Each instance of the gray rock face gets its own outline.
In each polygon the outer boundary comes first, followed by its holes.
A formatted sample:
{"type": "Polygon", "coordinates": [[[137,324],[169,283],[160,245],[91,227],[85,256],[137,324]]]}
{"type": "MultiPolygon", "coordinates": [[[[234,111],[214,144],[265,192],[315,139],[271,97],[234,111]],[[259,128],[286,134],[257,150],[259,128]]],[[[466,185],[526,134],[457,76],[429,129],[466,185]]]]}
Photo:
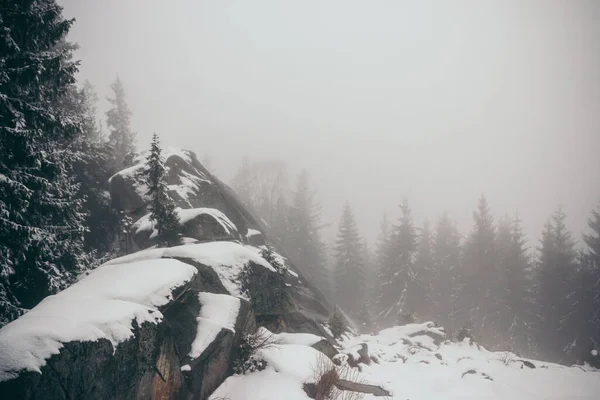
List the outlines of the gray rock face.
{"type": "MultiPolygon", "coordinates": [[[[289,298],[283,303],[271,297],[267,289],[253,304],[242,300],[234,331],[223,329],[199,357],[191,360],[188,354],[198,329],[196,318],[202,306],[198,298],[198,292],[228,294],[217,273],[210,267],[189,259],[177,259],[193,266],[199,271],[192,280],[173,291],[173,300],[159,309],[164,318],[159,324],[150,323],[134,326],[132,338],[121,343],[114,349],[108,340],[65,343],[59,354],[53,355],[41,369],[41,373],[24,371],[12,380],[0,382],[0,398],[7,399],[206,399],[232,372],[232,363],[243,326],[262,325],[275,332],[306,332],[328,337],[322,325],[328,318],[332,308],[318,291],[314,290],[294,265],[287,265],[296,272],[286,277],[290,293],[289,298]]],[[[262,232],[260,240],[268,239],[268,231],[240,202],[233,191],[205,170],[192,152],[180,152],[166,156],[170,194],[181,208],[214,208],[224,213],[237,228],[237,234],[220,239],[244,241],[249,227],[262,232]]],[[[110,192],[114,206],[129,213],[136,220],[146,213],[143,183],[137,175],[140,164],[112,176],[110,183],[110,192]]],[[[199,216],[183,227],[187,237],[205,238],[211,222],[199,216]]],[[[330,342],[324,341],[315,347],[329,356],[337,352],[330,342]]],[[[149,241],[136,239],[141,249],[149,241]]]]}
{"type": "MultiPolygon", "coordinates": [[[[184,151],[165,153],[165,166],[167,170],[166,180],[170,196],[178,206],[185,209],[205,207],[214,208],[224,213],[236,226],[240,234],[245,236],[249,226],[259,230],[260,226],[256,219],[240,204],[233,191],[206,170],[201,164],[193,152],[185,150],[184,151]]],[[[110,179],[109,188],[113,207],[130,215],[134,221],[146,214],[146,208],[148,201],[146,194],[147,189],[140,174],[144,166],[144,159],[140,157],[137,164],[116,174],[110,179]]]]}

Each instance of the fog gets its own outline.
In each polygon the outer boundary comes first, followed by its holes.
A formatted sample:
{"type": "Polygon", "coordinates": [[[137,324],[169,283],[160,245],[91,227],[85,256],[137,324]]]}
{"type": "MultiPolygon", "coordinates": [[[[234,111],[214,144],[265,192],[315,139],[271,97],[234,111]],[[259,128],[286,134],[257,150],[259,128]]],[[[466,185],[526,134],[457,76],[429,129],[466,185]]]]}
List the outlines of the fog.
{"type": "Polygon", "coordinates": [[[479,195],[485,193],[496,216],[519,212],[534,247],[544,223],[559,203],[563,205],[576,236],[584,229],[590,211],[600,199],[600,1],[505,0],[501,1],[304,1],[62,0],[65,16],[77,18],[69,38],[81,46],[76,55],[82,61],[79,79],[89,79],[103,99],[117,73],[125,84],[139,147],[146,147],[155,131],[165,144],[192,149],[201,157],[210,153],[217,174],[228,181],[243,159],[284,159],[293,174],[306,167],[323,206],[323,220],[336,225],[345,199],[353,206],[362,231],[373,244],[384,209],[395,219],[402,196],[408,197],[418,225],[427,217],[434,220],[444,208],[458,221],[461,232],[468,232],[479,195]]]}

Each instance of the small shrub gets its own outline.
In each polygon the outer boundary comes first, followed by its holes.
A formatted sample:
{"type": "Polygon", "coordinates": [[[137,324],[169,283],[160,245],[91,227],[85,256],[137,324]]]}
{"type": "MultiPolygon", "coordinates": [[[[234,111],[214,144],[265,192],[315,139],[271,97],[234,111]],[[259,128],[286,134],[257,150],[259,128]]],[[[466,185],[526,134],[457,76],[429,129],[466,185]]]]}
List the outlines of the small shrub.
{"type": "Polygon", "coordinates": [[[335,367],[331,365],[328,358],[324,354],[320,354],[317,359],[316,364],[313,369],[315,387],[314,394],[316,400],[325,400],[330,399],[334,391],[336,383],[339,381],[339,376],[335,367]]]}
{"type": "Polygon", "coordinates": [[[252,372],[264,370],[266,367],[266,361],[256,357],[256,351],[274,346],[275,346],[273,337],[267,329],[261,329],[251,332],[248,322],[243,328],[239,344],[236,350],[235,356],[232,363],[233,367],[233,372],[237,374],[244,374],[252,372]]]}
{"type": "Polygon", "coordinates": [[[260,254],[262,258],[268,262],[280,275],[285,276],[286,269],[285,266],[281,264],[272,246],[268,244],[261,248],[260,254]]]}
{"type": "Polygon", "coordinates": [[[346,323],[342,314],[338,307],[334,307],[334,311],[329,320],[329,327],[333,335],[336,339],[340,338],[343,333],[347,330],[346,323]]]}
{"type": "Polygon", "coordinates": [[[271,246],[267,246],[261,250],[261,256],[275,269],[275,273],[264,268],[263,266],[251,261],[244,266],[237,277],[240,283],[242,293],[249,298],[255,311],[259,314],[275,314],[284,313],[291,305],[291,296],[285,281],[285,268],[279,261],[271,246]]]}

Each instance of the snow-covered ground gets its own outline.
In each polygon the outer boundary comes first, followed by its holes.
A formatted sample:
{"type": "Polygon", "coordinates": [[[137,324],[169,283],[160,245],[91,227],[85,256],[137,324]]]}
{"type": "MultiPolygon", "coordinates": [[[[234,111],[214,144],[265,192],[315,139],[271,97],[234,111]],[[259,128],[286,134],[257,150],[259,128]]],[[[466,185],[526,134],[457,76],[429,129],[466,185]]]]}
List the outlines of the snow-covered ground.
{"type": "MultiPolygon", "coordinates": [[[[341,343],[342,353],[356,354],[362,343],[366,343],[373,360],[370,365],[360,364],[360,371],[356,378],[363,383],[377,385],[392,393],[391,399],[412,400],[483,399],[513,400],[552,399],[597,399],[600,392],[600,371],[589,368],[568,367],[531,360],[525,360],[509,352],[491,352],[468,341],[458,343],[440,340],[444,331],[430,324],[413,324],[384,330],[375,335],[366,335],[347,337],[341,343]],[[536,368],[527,367],[528,362],[536,368]]],[[[314,341],[301,336],[294,340],[294,334],[274,335],[285,340],[278,340],[278,345],[260,351],[259,356],[267,361],[267,368],[263,371],[229,377],[217,390],[210,399],[225,398],[232,400],[309,399],[302,388],[303,382],[313,382],[319,353],[305,345],[314,341]]],[[[372,395],[364,395],[364,400],[381,399],[372,395]]]]}

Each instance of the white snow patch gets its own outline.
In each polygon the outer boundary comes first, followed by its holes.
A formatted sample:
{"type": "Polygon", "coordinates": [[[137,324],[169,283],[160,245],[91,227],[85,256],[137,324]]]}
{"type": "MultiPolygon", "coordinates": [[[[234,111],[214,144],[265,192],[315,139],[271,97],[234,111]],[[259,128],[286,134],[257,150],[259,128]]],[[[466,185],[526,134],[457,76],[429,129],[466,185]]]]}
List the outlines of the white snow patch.
{"type": "Polygon", "coordinates": [[[106,264],[109,265],[146,259],[167,258],[189,258],[210,267],[216,272],[224,286],[230,294],[237,296],[244,296],[241,292],[237,278],[238,275],[246,264],[251,261],[268,269],[275,272],[274,268],[259,255],[247,248],[235,242],[222,241],[220,242],[210,242],[179,246],[168,248],[161,248],[149,249],[111,260],[106,264]]]}
{"type": "Polygon", "coordinates": [[[248,237],[260,235],[263,234],[259,231],[254,229],[249,228],[247,232],[246,237],[248,237]]]}
{"type": "MultiPolygon", "coordinates": [[[[221,226],[227,234],[230,234],[237,231],[236,225],[231,222],[227,216],[220,211],[212,208],[198,208],[186,209],[176,208],[179,218],[179,223],[182,225],[203,214],[207,214],[213,217],[221,226]]],[[[151,231],[150,239],[156,237],[158,233],[156,226],[156,221],[150,221],[150,213],[148,213],[135,222],[133,225],[136,234],[146,231],[151,231]]]]}
{"type": "Polygon", "coordinates": [[[330,368],[334,368],[334,364],[325,356],[317,350],[307,346],[296,344],[285,344],[281,345],[271,346],[261,349],[256,352],[256,357],[264,360],[276,371],[286,375],[295,377],[299,382],[309,382],[314,380],[314,370],[316,369],[319,358],[323,358],[323,362],[327,364],[330,368]]]}
{"type": "Polygon", "coordinates": [[[225,214],[218,210],[213,208],[200,208],[184,209],[178,208],[177,211],[180,219],[180,223],[184,224],[195,218],[200,215],[207,214],[213,217],[223,228],[229,235],[233,232],[237,232],[237,227],[229,219],[225,214]]]}
{"type": "Polygon", "coordinates": [[[319,342],[324,339],[323,337],[308,333],[290,333],[284,332],[277,334],[272,333],[264,328],[261,327],[260,329],[264,329],[267,333],[271,335],[273,342],[277,344],[293,344],[307,346],[311,346],[314,344],[319,342]]]}
{"type": "Polygon", "coordinates": [[[198,325],[196,336],[192,344],[189,356],[193,359],[199,357],[206,348],[209,345],[214,341],[221,330],[226,329],[235,332],[235,325],[240,306],[240,299],[229,295],[208,293],[203,292],[198,295],[201,306],[200,312],[197,318],[198,325]]]}
{"type": "Polygon", "coordinates": [[[209,400],[218,400],[222,399],[235,400],[268,400],[285,398],[285,400],[309,400],[301,385],[295,377],[276,371],[271,367],[268,367],[264,370],[259,372],[246,375],[235,375],[227,378],[223,384],[210,396],[209,400]]]}
{"type": "Polygon", "coordinates": [[[46,298],[30,311],[0,330],[0,382],[16,377],[20,370],[39,371],[49,357],[59,353],[64,343],[75,341],[96,341],[100,339],[107,339],[115,346],[133,336],[132,323],[135,319],[139,325],[145,322],[159,322],[163,317],[157,308],[170,302],[172,290],[191,280],[197,270],[192,266],[176,260],[160,259],[101,266],[75,284],[60,293],[46,298]]]}
{"type": "Polygon", "coordinates": [[[591,351],[591,355],[594,356],[598,356],[598,350],[594,349],[591,351]]]}
{"type": "Polygon", "coordinates": [[[184,365],[180,368],[182,372],[183,371],[191,371],[191,369],[190,365],[186,364],[187,365],[184,365]]]}

